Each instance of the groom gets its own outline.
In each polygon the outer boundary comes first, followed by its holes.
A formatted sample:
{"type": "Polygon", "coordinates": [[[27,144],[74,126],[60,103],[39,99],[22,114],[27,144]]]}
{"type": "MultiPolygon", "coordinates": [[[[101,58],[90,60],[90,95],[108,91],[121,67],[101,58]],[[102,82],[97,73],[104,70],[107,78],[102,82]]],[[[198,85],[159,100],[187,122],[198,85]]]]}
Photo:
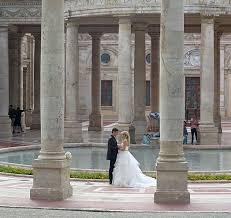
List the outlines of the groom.
{"type": "Polygon", "coordinates": [[[119,132],[117,128],[114,128],[113,127],[111,136],[108,141],[107,159],[108,160],[110,160],[109,177],[109,183],[112,184],[113,176],[112,172],[113,174],[114,165],[116,161],[118,150],[117,144],[116,137],[117,136],[119,132]]]}

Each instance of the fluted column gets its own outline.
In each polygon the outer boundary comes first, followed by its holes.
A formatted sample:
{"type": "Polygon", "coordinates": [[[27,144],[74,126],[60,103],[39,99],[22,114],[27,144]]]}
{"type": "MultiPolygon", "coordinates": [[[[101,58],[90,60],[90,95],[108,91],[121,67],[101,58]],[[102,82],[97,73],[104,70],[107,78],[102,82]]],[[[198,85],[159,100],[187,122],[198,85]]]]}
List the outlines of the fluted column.
{"type": "MultiPolygon", "coordinates": [[[[160,66],[160,32],[158,31],[154,32],[153,30],[153,32],[149,32],[149,34],[151,38],[151,68],[150,83],[151,91],[150,98],[151,112],[159,112],[159,97],[160,93],[159,88],[160,66]]],[[[159,131],[159,123],[156,119],[154,125],[154,131],[157,132],[159,131]]]]}
{"type": "Polygon", "coordinates": [[[42,4],[41,45],[41,127],[41,150],[38,159],[34,160],[33,165],[33,172],[34,176],[33,185],[29,196],[33,199],[56,200],[62,200],[72,195],[72,188],[70,185],[70,161],[66,159],[63,147],[64,143],[64,72],[64,0],[59,0],[53,1],[47,0],[43,0],[42,4]]]}
{"type": "Polygon", "coordinates": [[[9,100],[9,69],[8,48],[8,26],[0,26],[0,49],[1,53],[0,64],[0,135],[10,136],[11,134],[11,122],[8,116],[9,100]]]}
{"type": "Polygon", "coordinates": [[[133,113],[132,98],[132,82],[131,59],[131,22],[130,18],[122,17],[120,18],[119,19],[119,30],[118,61],[118,97],[119,103],[118,107],[119,111],[119,115],[118,126],[120,130],[128,130],[131,126],[131,124],[133,116],[132,111],[133,113]]]}
{"type": "Polygon", "coordinates": [[[215,80],[214,75],[215,77],[214,48],[214,17],[202,17],[201,32],[201,94],[200,129],[200,134],[199,136],[200,144],[205,144],[209,145],[214,144],[218,144],[218,129],[215,125],[214,120],[214,101],[215,89],[214,84],[215,80]]]}
{"type": "Polygon", "coordinates": [[[160,151],[156,166],[157,174],[157,187],[154,200],[157,203],[189,203],[190,199],[190,195],[187,189],[187,172],[188,170],[187,163],[184,157],[182,142],[183,135],[184,105],[184,77],[183,62],[184,40],[184,0],[162,0],[161,15],[161,39],[160,44],[161,48],[160,77],[160,135],[160,151]]]}
{"type": "Polygon", "coordinates": [[[35,45],[34,64],[34,110],[32,116],[32,124],[31,128],[34,129],[39,129],[41,128],[41,124],[40,107],[40,81],[41,59],[41,33],[39,32],[33,34],[35,39],[35,45]]]}
{"type": "Polygon", "coordinates": [[[79,94],[79,59],[78,36],[78,24],[74,23],[68,22],[66,28],[66,84],[66,93],[65,104],[66,108],[65,115],[65,128],[64,130],[65,142],[82,142],[82,125],[79,120],[78,116],[79,94]]]}
{"type": "Polygon", "coordinates": [[[137,23],[134,25],[135,29],[135,47],[134,78],[134,118],[133,122],[136,132],[135,130],[135,135],[136,143],[140,143],[141,142],[147,126],[145,117],[146,103],[146,72],[145,51],[145,38],[146,24],[142,23],[137,23]]]}
{"type": "Polygon", "coordinates": [[[100,64],[101,66],[100,59],[100,49],[101,43],[100,39],[102,35],[102,33],[92,32],[88,34],[90,34],[92,38],[92,77],[91,81],[92,105],[91,104],[92,109],[91,113],[89,117],[89,126],[88,130],[91,131],[101,131],[103,127],[103,120],[101,110],[101,77],[100,64]]]}

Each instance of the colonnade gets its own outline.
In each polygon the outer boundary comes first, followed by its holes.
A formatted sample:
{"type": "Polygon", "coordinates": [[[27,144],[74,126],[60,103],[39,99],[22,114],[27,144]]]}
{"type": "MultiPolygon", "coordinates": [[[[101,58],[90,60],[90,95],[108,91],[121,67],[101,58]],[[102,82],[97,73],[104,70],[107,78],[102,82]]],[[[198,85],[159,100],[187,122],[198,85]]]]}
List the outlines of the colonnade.
{"type": "MultiPolygon", "coordinates": [[[[43,0],[42,9],[42,35],[35,35],[34,84],[34,112],[32,116],[32,124],[38,128],[41,120],[41,149],[39,157],[33,162],[34,180],[30,198],[35,199],[62,200],[72,195],[72,190],[69,179],[70,162],[66,158],[63,147],[64,140],[71,142],[81,141],[81,126],[77,112],[79,100],[78,86],[79,82],[78,43],[78,24],[68,21],[67,25],[66,52],[66,81],[64,71],[64,0],[57,0],[55,5],[48,0],[43,0]]],[[[182,142],[182,131],[184,116],[184,83],[183,58],[184,36],[184,0],[162,0],[161,23],[161,30],[154,31],[148,30],[152,41],[151,110],[160,111],[161,125],[160,153],[157,163],[157,189],[155,193],[155,202],[159,203],[174,202],[180,202],[189,203],[190,197],[187,187],[187,164],[184,157],[182,142]]],[[[145,36],[147,28],[145,23],[133,23],[129,16],[118,17],[119,32],[118,59],[118,90],[119,104],[118,125],[121,130],[128,130],[135,127],[137,140],[141,139],[145,123],[145,36]],[[135,37],[135,63],[134,82],[135,86],[134,97],[134,111],[132,103],[131,41],[132,27],[134,27],[135,37]]],[[[203,17],[201,23],[201,110],[200,143],[205,144],[217,144],[220,127],[219,100],[219,41],[220,35],[215,27],[214,17],[203,17]]],[[[0,61],[0,133],[10,134],[10,123],[8,118],[9,90],[8,27],[3,25],[0,29],[0,45],[3,56],[0,61]]],[[[103,32],[90,32],[92,39],[92,110],[89,119],[89,130],[102,131],[102,115],[100,107],[100,38],[103,32]]]]}

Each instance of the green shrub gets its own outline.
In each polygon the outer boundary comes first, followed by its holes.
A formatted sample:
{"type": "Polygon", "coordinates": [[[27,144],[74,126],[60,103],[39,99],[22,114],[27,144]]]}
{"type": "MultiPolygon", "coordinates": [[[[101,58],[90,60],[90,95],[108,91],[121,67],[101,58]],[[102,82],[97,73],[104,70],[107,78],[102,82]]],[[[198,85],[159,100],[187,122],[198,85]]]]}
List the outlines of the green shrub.
{"type": "Polygon", "coordinates": [[[0,172],[7,173],[17,174],[28,175],[32,175],[33,173],[32,174],[32,169],[28,169],[16,167],[4,166],[0,166],[0,172]]]}
{"type": "MultiPolygon", "coordinates": [[[[231,174],[215,174],[209,173],[211,174],[203,173],[189,173],[188,176],[188,180],[191,181],[197,181],[202,180],[200,181],[218,180],[223,181],[227,180],[231,180],[231,174]]],[[[99,172],[81,171],[71,171],[70,177],[73,178],[80,179],[84,179],[89,180],[91,179],[104,180],[108,179],[108,173],[106,172],[99,172]]],[[[33,175],[33,173],[32,169],[22,168],[18,167],[4,166],[0,166],[0,172],[5,173],[17,174],[24,175],[33,175]]],[[[155,178],[155,173],[147,173],[146,175],[150,176],[155,178]]]]}

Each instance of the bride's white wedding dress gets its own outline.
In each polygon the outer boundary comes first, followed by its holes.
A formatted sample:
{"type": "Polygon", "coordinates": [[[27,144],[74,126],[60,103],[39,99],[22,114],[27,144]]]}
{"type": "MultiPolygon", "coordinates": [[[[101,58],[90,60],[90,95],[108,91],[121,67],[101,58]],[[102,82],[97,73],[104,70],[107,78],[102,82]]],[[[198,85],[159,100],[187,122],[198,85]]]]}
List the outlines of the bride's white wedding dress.
{"type": "Polygon", "coordinates": [[[145,187],[156,186],[156,180],[143,174],[140,168],[139,167],[140,164],[128,150],[123,150],[125,151],[119,151],[113,172],[113,185],[124,187],[145,187]]]}

